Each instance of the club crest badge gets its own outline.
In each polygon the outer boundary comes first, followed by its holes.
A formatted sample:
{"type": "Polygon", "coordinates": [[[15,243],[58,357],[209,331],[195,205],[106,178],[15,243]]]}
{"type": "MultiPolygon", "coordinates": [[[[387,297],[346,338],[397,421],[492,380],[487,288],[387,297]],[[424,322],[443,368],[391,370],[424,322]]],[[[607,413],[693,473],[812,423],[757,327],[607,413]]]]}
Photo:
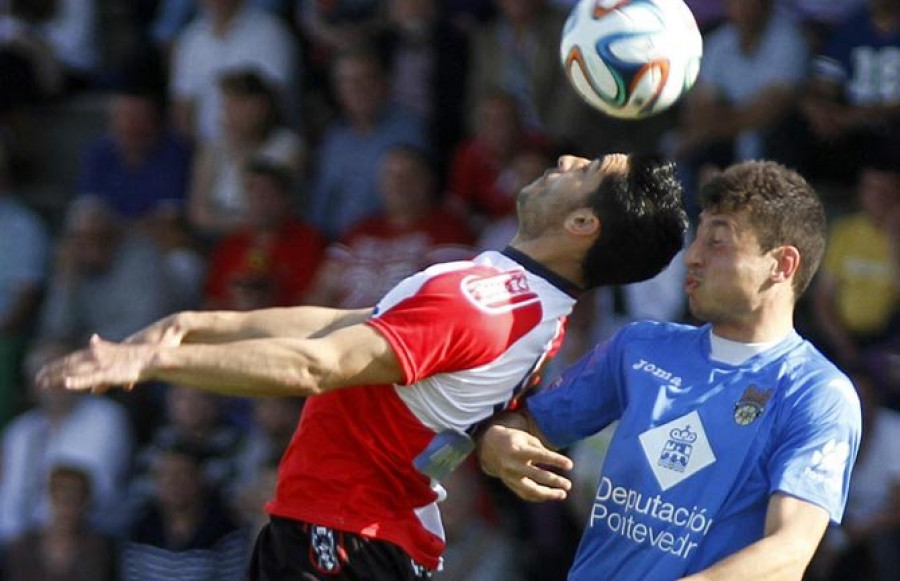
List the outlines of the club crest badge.
{"type": "Polygon", "coordinates": [[[734,422],[740,426],[746,426],[751,424],[762,415],[775,389],[763,390],[750,385],[743,393],[740,399],[734,406],[734,422]]]}

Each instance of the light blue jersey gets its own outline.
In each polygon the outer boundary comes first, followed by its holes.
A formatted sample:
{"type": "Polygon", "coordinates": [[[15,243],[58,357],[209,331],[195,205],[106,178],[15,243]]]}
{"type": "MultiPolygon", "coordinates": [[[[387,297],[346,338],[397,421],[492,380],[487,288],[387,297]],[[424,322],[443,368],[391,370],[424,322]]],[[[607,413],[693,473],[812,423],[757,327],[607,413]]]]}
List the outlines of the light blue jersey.
{"type": "Polygon", "coordinates": [[[560,448],[592,435],[616,419],[621,419],[605,461],[592,510],[569,577],[570,581],[670,581],[705,568],[761,538],[769,496],[779,491],[825,508],[834,522],[840,521],[846,501],[851,468],[857,454],[861,424],[859,400],[848,378],[796,333],[738,366],[716,362],[710,358],[710,328],[661,323],[637,323],[623,329],[608,343],[593,350],[564,373],[550,389],[529,399],[527,406],[548,439],[560,448]]]}

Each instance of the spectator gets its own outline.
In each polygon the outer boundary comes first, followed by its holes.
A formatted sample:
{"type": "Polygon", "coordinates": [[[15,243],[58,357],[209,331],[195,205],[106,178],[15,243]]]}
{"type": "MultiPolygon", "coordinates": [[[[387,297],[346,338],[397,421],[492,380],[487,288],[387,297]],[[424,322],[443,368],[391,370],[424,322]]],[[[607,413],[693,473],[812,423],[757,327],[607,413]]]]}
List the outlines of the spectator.
{"type": "Polygon", "coordinates": [[[328,126],[319,150],[316,163],[316,179],[311,192],[309,215],[312,222],[330,239],[335,239],[346,233],[349,227],[382,208],[377,189],[378,165],[383,154],[394,146],[405,145],[424,148],[426,144],[426,131],[420,119],[411,112],[403,108],[391,106],[389,99],[390,82],[381,63],[371,51],[364,48],[356,48],[339,54],[331,66],[342,118],[328,126]]]}
{"type": "Polygon", "coordinates": [[[7,571],[4,578],[8,581],[112,581],[117,578],[115,572],[115,549],[111,538],[98,532],[88,522],[88,515],[93,494],[90,473],[78,466],[61,464],[52,467],[49,477],[49,493],[51,517],[48,524],[29,531],[14,541],[7,554],[7,571]]]}
{"type": "Polygon", "coordinates": [[[430,141],[436,151],[451,151],[460,139],[464,122],[465,81],[468,70],[468,41],[461,31],[450,23],[446,16],[441,15],[437,0],[389,0],[388,22],[384,42],[391,71],[393,100],[415,111],[428,122],[430,141]]]}
{"type": "Polygon", "coordinates": [[[296,217],[291,210],[289,173],[282,168],[264,160],[254,160],[246,170],[247,223],[244,227],[222,240],[214,249],[206,289],[206,303],[211,308],[247,310],[253,308],[296,305],[306,293],[324,255],[325,242],[319,233],[296,217]]]}
{"type": "Polygon", "coordinates": [[[856,173],[861,162],[874,153],[896,151],[900,132],[900,84],[890,72],[896,66],[897,52],[900,48],[900,5],[894,0],[867,0],[867,6],[835,28],[827,41],[824,53],[816,59],[812,79],[802,103],[802,113],[811,137],[802,150],[810,152],[802,161],[812,175],[820,179],[827,178],[849,181],[856,173]]]}
{"type": "MultiPolygon", "coordinates": [[[[37,406],[13,420],[3,432],[2,443],[3,470],[0,474],[0,540],[7,542],[31,530],[44,527],[51,521],[53,503],[48,491],[48,478],[53,466],[61,463],[81,466],[89,474],[92,490],[89,515],[90,522],[104,532],[115,532],[118,524],[115,513],[122,498],[122,488],[129,464],[132,447],[131,430],[125,410],[107,399],[66,392],[40,389],[29,382],[29,392],[37,406]]],[[[26,375],[31,379],[43,364],[65,352],[68,346],[52,343],[39,343],[31,349],[26,362],[26,375]]]]}
{"type": "Polygon", "coordinates": [[[160,456],[177,443],[187,444],[203,456],[204,478],[208,483],[224,490],[233,486],[240,475],[238,471],[238,454],[242,447],[243,439],[242,433],[236,426],[225,421],[224,412],[224,398],[174,385],[168,388],[165,395],[165,420],[154,432],[149,443],[138,452],[128,495],[130,507],[136,507],[147,501],[153,495],[153,470],[160,456]]]}
{"type": "Polygon", "coordinates": [[[359,223],[330,248],[328,259],[321,269],[307,302],[346,309],[360,308],[377,302],[391,288],[405,278],[435,263],[466,259],[476,254],[465,224],[436,208],[436,179],[428,159],[418,150],[401,147],[392,149],[383,156],[380,164],[378,186],[383,203],[384,211],[359,223]]]}
{"type": "Polygon", "coordinates": [[[474,112],[477,99],[491,91],[499,89],[512,94],[518,102],[526,127],[546,133],[559,142],[563,142],[584,120],[579,115],[585,108],[564,78],[562,68],[559,63],[559,40],[566,15],[544,0],[496,0],[499,15],[494,22],[478,28],[473,39],[471,62],[473,67],[467,89],[469,110],[474,112]]]}
{"type": "Polygon", "coordinates": [[[218,137],[222,133],[220,94],[217,83],[220,74],[236,68],[258,67],[269,83],[276,87],[281,98],[288,103],[296,80],[297,64],[297,46],[286,25],[276,17],[249,5],[247,0],[202,0],[201,16],[179,35],[175,48],[171,84],[175,105],[174,113],[177,128],[186,134],[204,141],[218,137]]]}
{"type": "MultiPolygon", "coordinates": [[[[239,479],[242,484],[246,484],[270,466],[276,467],[290,441],[300,416],[304,401],[304,398],[258,398],[253,401],[253,426],[245,439],[238,458],[239,466],[239,479]]],[[[255,508],[261,510],[261,505],[255,508]]]]}
{"type": "Polygon", "coordinates": [[[143,80],[138,80],[116,88],[110,103],[107,134],[99,138],[89,145],[82,161],[79,189],[80,194],[96,196],[103,200],[120,216],[130,220],[146,219],[163,202],[175,201],[181,203],[185,200],[192,153],[189,144],[166,128],[162,90],[143,80]]]}
{"type": "Polygon", "coordinates": [[[698,179],[696,175],[705,164],[712,163],[723,166],[731,162],[775,155],[766,137],[779,126],[794,105],[808,66],[808,51],[800,31],[789,19],[779,18],[773,8],[773,0],[725,0],[729,20],[710,35],[705,43],[703,60],[697,84],[687,97],[675,138],[674,153],[683,163],[687,192],[696,189],[698,179]]]}
{"type": "Polygon", "coordinates": [[[229,514],[220,497],[218,489],[204,478],[203,454],[184,442],[175,442],[158,456],[153,468],[154,494],[133,526],[122,551],[121,581],[164,579],[174,581],[205,579],[220,581],[238,581],[244,578],[247,556],[247,544],[246,533],[229,514]]]}
{"type": "Polygon", "coordinates": [[[168,312],[172,299],[165,277],[161,255],[151,242],[123,228],[105,203],[94,197],[84,197],[74,200],[67,211],[63,236],[58,248],[56,263],[50,282],[50,288],[40,316],[39,334],[43,337],[81,344],[92,334],[96,333],[104,337],[123,339],[155,319],[168,312]]]}
{"type": "Polygon", "coordinates": [[[5,149],[0,144],[0,230],[3,234],[0,238],[0,427],[14,414],[18,403],[17,394],[19,362],[35,315],[38,309],[47,269],[47,260],[49,240],[46,228],[36,214],[17,199],[12,192],[13,182],[5,149]]]}
{"type": "Polygon", "coordinates": [[[875,348],[900,332],[900,296],[898,292],[900,274],[900,170],[870,160],[860,173],[857,189],[860,210],[835,222],[829,234],[829,243],[813,295],[815,319],[821,331],[824,344],[840,364],[850,366],[857,364],[864,349],[875,348]]]}
{"type": "Polygon", "coordinates": [[[298,421],[305,399],[294,397],[283,398],[258,398],[253,401],[253,426],[245,439],[243,447],[238,457],[239,476],[234,495],[235,507],[243,522],[253,530],[250,537],[254,538],[269,518],[264,508],[266,503],[275,495],[278,465],[289,444],[298,421]]]}
{"type": "Polygon", "coordinates": [[[469,219],[471,227],[478,233],[488,223],[510,215],[514,213],[518,191],[511,189],[500,180],[504,169],[520,151],[550,146],[543,136],[527,129],[524,125],[518,103],[512,95],[499,91],[493,91],[482,96],[477,105],[475,130],[473,136],[461,144],[454,153],[449,176],[449,204],[453,211],[469,219]]]}
{"type": "Polygon", "coordinates": [[[247,69],[224,74],[218,82],[223,99],[223,134],[217,139],[207,142],[202,146],[194,173],[190,197],[190,209],[191,221],[197,230],[208,235],[221,235],[234,230],[246,217],[247,205],[243,190],[242,177],[246,163],[253,157],[263,157],[284,166],[292,175],[298,175],[303,165],[304,147],[300,137],[282,124],[277,92],[255,70],[247,69]]]}

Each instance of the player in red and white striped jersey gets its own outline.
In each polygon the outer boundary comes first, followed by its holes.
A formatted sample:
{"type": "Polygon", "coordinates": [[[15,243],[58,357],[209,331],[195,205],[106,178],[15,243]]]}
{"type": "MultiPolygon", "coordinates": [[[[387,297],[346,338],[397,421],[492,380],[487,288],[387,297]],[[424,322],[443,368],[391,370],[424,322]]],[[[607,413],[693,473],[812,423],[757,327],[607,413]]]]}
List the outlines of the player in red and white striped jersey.
{"type": "Polygon", "coordinates": [[[248,312],[180,313],[157,323],[121,345],[94,338],[91,346],[45,368],[38,379],[44,386],[101,392],[113,386],[161,379],[229,395],[311,395],[281,465],[276,497],[266,506],[273,520],[259,535],[249,579],[380,579],[395,581],[425,579],[439,566],[444,544],[437,503],[444,492],[439,481],[473,449],[471,434],[492,414],[515,404],[536,381],[542,365],[561,344],[567,317],[580,291],[605,284],[622,284],[648,278],[660,271],[681,247],[687,222],[673,164],[652,155],[608,155],[595,161],[568,156],[519,193],[519,232],[504,252],[485,252],[473,260],[435,265],[399,283],[372,309],[348,311],[303,307],[248,312]]]}

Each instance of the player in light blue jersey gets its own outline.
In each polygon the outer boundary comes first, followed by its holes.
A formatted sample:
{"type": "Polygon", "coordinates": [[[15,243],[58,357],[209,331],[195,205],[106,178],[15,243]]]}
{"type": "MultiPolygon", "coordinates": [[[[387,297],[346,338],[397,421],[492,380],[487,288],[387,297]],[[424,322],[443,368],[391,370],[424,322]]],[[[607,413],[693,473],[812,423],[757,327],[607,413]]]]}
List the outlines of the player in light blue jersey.
{"type": "Polygon", "coordinates": [[[481,436],[479,452],[483,467],[526,500],[564,499],[571,482],[544,467],[570,469],[571,460],[553,451],[598,432],[614,420],[620,421],[607,454],[588,521],[569,576],[570,581],[681,581],[787,579],[800,580],[829,522],[840,522],[845,505],[851,469],[859,447],[860,404],[850,380],[793,329],[793,307],[815,273],[825,245],[825,216],[820,202],[806,181],[794,172],[771,162],[746,162],[729,168],[703,188],[698,234],[686,252],[686,290],[692,315],[708,323],[702,327],[646,322],[630,325],[568,369],[552,387],[528,400],[525,409],[501,416],[481,436]]]}

